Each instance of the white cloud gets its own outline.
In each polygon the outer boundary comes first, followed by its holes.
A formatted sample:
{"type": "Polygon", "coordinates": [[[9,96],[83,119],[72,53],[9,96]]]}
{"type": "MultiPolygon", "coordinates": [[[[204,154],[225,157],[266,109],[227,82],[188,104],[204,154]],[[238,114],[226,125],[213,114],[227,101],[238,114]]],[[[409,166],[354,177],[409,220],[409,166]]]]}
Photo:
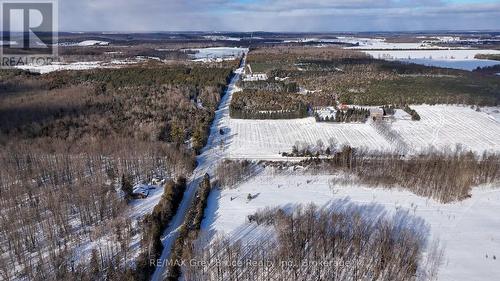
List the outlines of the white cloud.
{"type": "Polygon", "coordinates": [[[500,3],[452,4],[439,0],[381,0],[377,1],[359,0],[338,0],[334,1],[322,0],[258,0],[254,1],[206,0],[126,0],[60,0],[61,13],[60,18],[61,30],[99,30],[132,31],[235,30],[250,31],[254,30],[277,31],[354,31],[387,30],[472,29],[500,29],[500,3]]]}

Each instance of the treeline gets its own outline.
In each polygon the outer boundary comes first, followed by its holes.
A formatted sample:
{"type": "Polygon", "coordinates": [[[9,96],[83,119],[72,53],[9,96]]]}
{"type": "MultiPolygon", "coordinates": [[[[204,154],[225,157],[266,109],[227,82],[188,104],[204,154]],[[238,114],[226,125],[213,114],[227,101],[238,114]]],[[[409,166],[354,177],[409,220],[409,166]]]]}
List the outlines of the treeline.
{"type": "Polygon", "coordinates": [[[181,267],[182,261],[187,261],[191,260],[192,254],[192,244],[197,238],[200,231],[202,221],[204,217],[204,212],[207,205],[208,197],[212,188],[210,181],[210,177],[207,173],[200,183],[196,192],[195,197],[188,211],[183,224],[180,229],[176,240],[172,248],[167,270],[168,274],[166,280],[173,281],[178,281],[182,273],[182,269],[181,267]]]}
{"type": "Polygon", "coordinates": [[[239,183],[243,181],[251,175],[253,171],[256,167],[248,160],[238,161],[225,160],[217,166],[215,174],[217,179],[217,184],[222,188],[230,188],[235,186],[239,183]]]}
{"type": "Polygon", "coordinates": [[[290,119],[294,119],[305,118],[309,116],[307,108],[305,106],[299,105],[299,108],[295,110],[273,111],[262,111],[258,112],[251,110],[245,110],[231,109],[231,118],[238,119],[258,119],[263,120],[290,119]]]}
{"type": "Polygon", "coordinates": [[[397,107],[393,105],[385,105],[383,106],[382,107],[382,108],[384,112],[384,116],[393,116],[395,114],[397,107]]]}
{"type": "Polygon", "coordinates": [[[253,66],[256,64],[261,64],[265,63],[269,65],[270,69],[264,69],[264,71],[269,71],[273,69],[286,69],[290,64],[294,64],[298,62],[319,61],[330,61],[346,59],[369,59],[369,56],[359,51],[331,47],[327,48],[305,47],[286,47],[275,46],[271,47],[253,49],[248,55],[247,61],[253,66]]]}
{"type": "Polygon", "coordinates": [[[456,71],[460,72],[450,75],[416,74],[390,76],[395,74],[387,74],[388,77],[367,79],[364,83],[352,81],[348,81],[343,87],[336,85],[339,91],[342,91],[340,98],[341,102],[368,105],[395,104],[461,104],[487,106],[495,106],[500,104],[500,96],[497,90],[500,86],[500,80],[493,76],[481,75],[480,71],[471,73],[456,71]],[[361,93],[345,91],[341,90],[350,88],[360,88],[364,89],[361,93]]]}
{"type": "Polygon", "coordinates": [[[337,110],[334,118],[332,117],[322,117],[318,115],[320,114],[315,113],[315,118],[317,122],[337,122],[348,123],[352,122],[363,123],[367,120],[370,115],[369,109],[352,107],[345,110],[337,110]]]}
{"type": "Polygon", "coordinates": [[[458,149],[453,152],[434,151],[430,150],[417,155],[405,156],[398,153],[372,153],[359,149],[355,149],[345,146],[330,157],[323,159],[309,159],[304,162],[317,165],[311,165],[316,169],[325,168],[330,171],[343,170],[355,176],[352,180],[372,186],[380,186],[390,188],[404,188],[418,195],[435,199],[444,203],[463,200],[469,197],[472,187],[484,184],[495,183],[500,180],[500,155],[486,153],[479,155],[458,149]]]}
{"type": "Polygon", "coordinates": [[[494,60],[496,60],[500,61],[500,55],[498,54],[477,54],[473,57],[476,59],[494,60]]]}
{"type": "Polygon", "coordinates": [[[335,154],[339,149],[334,139],[330,138],[327,145],[322,140],[318,140],[315,145],[311,145],[305,142],[296,142],[292,147],[292,153],[287,152],[283,152],[282,155],[284,157],[315,157],[319,158],[321,156],[325,156],[329,157],[335,154]]]}
{"type": "Polygon", "coordinates": [[[232,70],[228,68],[222,68],[197,66],[195,67],[172,65],[167,67],[161,67],[157,66],[151,67],[128,67],[112,69],[98,69],[83,71],[70,71],[54,72],[42,76],[47,82],[50,89],[85,83],[96,83],[115,88],[130,87],[144,85],[162,85],[169,84],[200,87],[204,87],[210,85],[221,88],[225,87],[228,84],[232,70]]]}
{"type": "Polygon", "coordinates": [[[299,92],[299,86],[295,83],[290,83],[283,81],[271,81],[273,82],[265,81],[242,81],[240,83],[242,88],[248,90],[262,91],[269,92],[274,92],[281,93],[279,92],[290,93],[295,93],[299,92]]]}
{"type": "Polygon", "coordinates": [[[418,115],[417,111],[411,108],[407,105],[404,107],[404,111],[410,115],[412,120],[415,121],[419,121],[421,118],[419,114],[418,115]]]}
{"type": "Polygon", "coordinates": [[[160,201],[154,208],[152,213],[145,216],[142,223],[143,233],[141,243],[141,253],[136,262],[136,267],[134,271],[134,280],[149,280],[155,269],[155,264],[150,262],[159,259],[163,250],[163,245],[161,239],[163,233],[176,213],[181,202],[186,188],[186,178],[180,177],[176,182],[170,181],[164,186],[164,192],[160,201]]]}
{"type": "Polygon", "coordinates": [[[304,118],[308,116],[308,106],[302,102],[299,94],[253,91],[247,90],[249,91],[238,92],[234,93],[230,107],[230,114],[231,118],[246,119],[285,119],[304,118]]]}
{"type": "Polygon", "coordinates": [[[500,64],[498,64],[491,66],[479,67],[472,71],[474,72],[489,75],[495,77],[499,76],[496,74],[499,73],[500,73],[500,64]]]}
{"type": "MultiPolygon", "coordinates": [[[[367,210],[352,204],[338,202],[329,209],[319,209],[313,205],[305,207],[300,206],[288,212],[280,209],[274,209],[261,211],[251,217],[253,222],[267,229],[272,228],[267,236],[264,231],[259,231],[256,238],[250,242],[239,240],[233,241],[232,237],[222,236],[207,244],[197,243],[192,259],[201,263],[192,264],[188,263],[183,266],[186,280],[415,280],[417,276],[427,281],[435,277],[442,256],[429,254],[428,258],[424,259],[423,255],[428,242],[426,236],[427,230],[424,222],[404,212],[398,212],[393,216],[373,214],[376,205],[367,210]]],[[[437,248],[430,252],[438,252],[437,248]]]]}
{"type": "Polygon", "coordinates": [[[362,182],[373,185],[392,187],[403,187],[408,189],[418,195],[433,198],[444,203],[463,200],[469,197],[472,187],[475,186],[497,182],[500,180],[500,156],[495,154],[490,155],[486,154],[479,156],[471,152],[457,152],[453,154],[433,153],[415,156],[408,159],[402,159],[393,156],[388,159],[383,159],[383,156],[377,159],[365,160],[357,168],[356,173],[360,178],[362,182]]]}
{"type": "Polygon", "coordinates": [[[187,53],[183,51],[174,49],[164,50],[159,50],[159,46],[164,47],[161,45],[156,47],[149,44],[139,44],[132,46],[119,46],[113,45],[104,47],[102,46],[91,47],[85,46],[86,47],[74,46],[66,46],[59,48],[59,57],[65,62],[71,63],[72,62],[99,61],[123,60],[137,57],[137,56],[158,58],[164,60],[168,60],[185,61],[189,59],[189,57],[187,53]]]}
{"type": "Polygon", "coordinates": [[[81,140],[114,136],[132,137],[144,141],[167,141],[182,145],[189,140],[193,139],[193,148],[197,151],[202,148],[208,136],[207,132],[219,101],[233,70],[228,69],[193,67],[156,67],[152,68],[128,68],[107,70],[75,71],[59,72],[55,74],[36,76],[15,75],[15,79],[1,79],[0,84],[9,88],[0,99],[0,144],[16,138],[29,139],[44,137],[63,139],[72,142],[81,140]],[[14,84],[9,80],[18,81],[14,84]]]}

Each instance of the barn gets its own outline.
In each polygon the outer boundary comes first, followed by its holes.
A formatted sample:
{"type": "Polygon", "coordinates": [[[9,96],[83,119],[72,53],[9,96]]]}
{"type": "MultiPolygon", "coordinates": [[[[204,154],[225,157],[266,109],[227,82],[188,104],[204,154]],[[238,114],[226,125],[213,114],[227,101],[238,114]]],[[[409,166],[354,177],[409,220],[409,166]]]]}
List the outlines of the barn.
{"type": "Polygon", "coordinates": [[[372,118],[374,120],[382,120],[384,116],[384,112],[382,108],[370,108],[370,118],[372,118]]]}

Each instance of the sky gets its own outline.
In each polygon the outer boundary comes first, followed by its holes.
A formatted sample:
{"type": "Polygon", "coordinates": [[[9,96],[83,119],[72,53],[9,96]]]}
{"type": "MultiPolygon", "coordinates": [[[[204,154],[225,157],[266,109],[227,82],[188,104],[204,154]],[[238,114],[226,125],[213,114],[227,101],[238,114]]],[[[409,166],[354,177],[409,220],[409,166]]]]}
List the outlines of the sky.
{"type": "Polygon", "coordinates": [[[61,31],[235,31],[325,32],[367,31],[481,30],[500,30],[500,0],[329,0],[173,0],[59,0],[59,25],[61,31]]]}

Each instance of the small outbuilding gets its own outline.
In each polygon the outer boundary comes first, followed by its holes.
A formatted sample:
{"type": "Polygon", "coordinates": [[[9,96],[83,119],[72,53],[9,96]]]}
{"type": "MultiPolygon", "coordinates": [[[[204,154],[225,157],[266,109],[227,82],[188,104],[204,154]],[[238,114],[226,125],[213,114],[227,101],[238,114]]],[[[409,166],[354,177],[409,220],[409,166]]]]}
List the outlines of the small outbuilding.
{"type": "Polygon", "coordinates": [[[372,118],[374,120],[382,120],[384,116],[384,112],[382,108],[370,108],[370,118],[372,118]]]}
{"type": "Polygon", "coordinates": [[[341,103],[338,107],[339,110],[345,111],[349,109],[349,105],[345,104],[346,103],[341,103]]]}

